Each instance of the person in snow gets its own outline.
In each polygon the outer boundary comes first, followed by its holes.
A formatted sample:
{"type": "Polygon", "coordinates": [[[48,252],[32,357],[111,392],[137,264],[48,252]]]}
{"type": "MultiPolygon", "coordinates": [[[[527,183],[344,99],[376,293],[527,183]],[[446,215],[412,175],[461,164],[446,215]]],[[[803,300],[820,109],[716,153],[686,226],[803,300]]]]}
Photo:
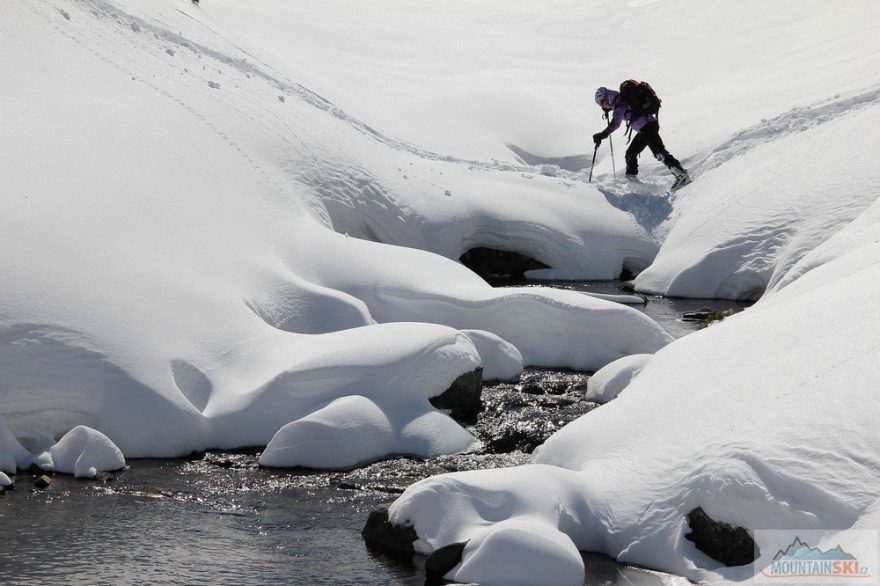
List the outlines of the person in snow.
{"type": "Polygon", "coordinates": [[[636,134],[625,153],[626,169],[626,177],[633,179],[638,176],[638,156],[645,147],[650,148],[656,159],[665,164],[676,178],[672,188],[673,190],[691,182],[690,176],[678,160],[667,151],[659,134],[659,122],[653,113],[640,114],[635,119],[631,119],[631,112],[635,109],[635,105],[629,103],[619,92],[601,86],[595,92],[595,102],[607,113],[613,111],[610,121],[604,130],[592,136],[596,147],[625,121],[636,134]]]}

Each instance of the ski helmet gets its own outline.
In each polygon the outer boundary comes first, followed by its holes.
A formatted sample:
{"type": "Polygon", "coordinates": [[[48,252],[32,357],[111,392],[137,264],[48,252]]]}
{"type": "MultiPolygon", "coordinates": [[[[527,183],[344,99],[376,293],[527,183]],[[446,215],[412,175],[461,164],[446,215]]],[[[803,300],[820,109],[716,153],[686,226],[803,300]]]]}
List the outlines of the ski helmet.
{"type": "Polygon", "coordinates": [[[595,93],[595,101],[598,105],[602,106],[602,101],[606,99],[608,93],[608,89],[604,87],[599,87],[595,93]]]}

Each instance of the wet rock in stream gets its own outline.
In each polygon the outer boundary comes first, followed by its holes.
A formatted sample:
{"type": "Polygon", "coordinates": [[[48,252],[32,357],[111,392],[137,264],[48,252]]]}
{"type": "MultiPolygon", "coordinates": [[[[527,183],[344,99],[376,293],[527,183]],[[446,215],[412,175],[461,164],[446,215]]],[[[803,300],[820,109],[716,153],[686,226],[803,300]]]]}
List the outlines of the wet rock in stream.
{"type": "MultiPolygon", "coordinates": [[[[445,456],[424,460],[401,458],[379,462],[340,474],[332,481],[337,488],[358,491],[377,491],[391,494],[400,493],[416,481],[436,474],[522,465],[531,462],[530,453],[561,427],[600,405],[583,400],[589,374],[578,372],[530,368],[525,370],[519,381],[512,383],[491,383],[483,385],[482,394],[483,409],[479,413],[476,422],[465,427],[483,443],[478,453],[445,456]]],[[[414,538],[409,532],[412,528],[392,526],[387,519],[387,511],[380,510],[372,512],[362,534],[369,548],[394,556],[408,556],[414,538]]],[[[439,549],[425,561],[426,583],[446,584],[442,577],[460,561],[464,543],[458,543],[439,549]]]]}
{"type": "Polygon", "coordinates": [[[402,558],[411,557],[414,553],[413,543],[418,537],[413,527],[402,527],[394,525],[389,521],[387,509],[379,509],[371,512],[361,534],[369,548],[377,550],[386,555],[402,558]]]}
{"type": "Polygon", "coordinates": [[[457,378],[448,389],[438,396],[428,399],[435,408],[447,410],[452,418],[464,423],[471,423],[475,422],[482,407],[481,395],[482,385],[482,368],[478,368],[472,372],[466,373],[457,378]]]}

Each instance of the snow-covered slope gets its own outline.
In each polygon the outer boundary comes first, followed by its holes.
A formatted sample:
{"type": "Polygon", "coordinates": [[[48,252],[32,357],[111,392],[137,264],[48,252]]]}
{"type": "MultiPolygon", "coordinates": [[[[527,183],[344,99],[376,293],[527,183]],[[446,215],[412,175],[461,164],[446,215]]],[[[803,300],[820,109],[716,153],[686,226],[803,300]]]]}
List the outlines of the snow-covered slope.
{"type": "Polygon", "coordinates": [[[0,468],[11,471],[79,425],[99,431],[127,457],[176,455],[202,448],[268,444],[266,465],[348,466],[396,451],[426,455],[469,449],[474,439],[427,402],[459,376],[481,367],[510,376],[524,363],[594,369],[631,354],[656,354],[619,397],[563,429],[541,448],[532,467],[436,477],[415,485],[394,505],[392,519],[415,524],[420,552],[470,539],[454,577],[484,582],[581,583],[580,548],[706,580],[746,580],[750,569],[723,569],[685,539],[687,512],[700,505],[711,517],[750,529],[874,527],[880,491],[877,427],[878,297],[877,116],[880,43],[877,2],[745,1],[732,3],[617,1],[376,3],[206,0],[198,8],[186,0],[5,0],[0,7],[0,178],[0,468]],[[680,295],[746,297],[771,291],[749,311],[674,343],[655,323],[628,307],[566,291],[491,288],[455,261],[464,251],[483,246],[523,253],[552,267],[533,276],[605,278],[640,269],[639,289],[680,295]],[[663,196],[665,173],[647,154],[642,160],[643,185],[632,188],[614,180],[609,150],[599,149],[593,184],[586,183],[592,134],[603,126],[591,92],[629,77],[649,79],[663,98],[663,138],[698,180],[669,199],[663,196]]]}
{"type": "MultiPolygon", "coordinates": [[[[684,337],[659,352],[617,399],[563,428],[536,451],[535,462],[550,468],[527,467],[505,471],[503,478],[494,471],[445,475],[413,485],[392,507],[392,518],[399,523],[412,523],[422,540],[421,551],[470,539],[463,564],[452,574],[457,581],[484,580],[487,568],[468,559],[514,524],[522,529],[515,549],[518,563],[540,566],[550,559],[541,548],[521,552],[524,542],[562,541],[568,550],[598,550],[623,559],[703,581],[739,581],[753,576],[752,565],[725,569],[685,540],[688,513],[699,506],[714,520],[749,529],[840,530],[854,525],[877,529],[859,517],[880,499],[880,436],[875,420],[880,404],[876,390],[880,381],[880,296],[865,294],[880,277],[880,243],[875,239],[812,271],[749,310],[698,333],[684,337]],[[442,517],[429,512],[443,509],[442,517]]],[[[788,543],[764,543],[758,569],[788,543]]],[[[569,555],[566,568],[580,559],[569,555]]],[[[503,563],[505,556],[495,556],[493,563],[503,563]]]]}
{"type": "MultiPolygon", "coordinates": [[[[178,455],[202,448],[266,444],[281,427],[353,395],[368,398],[403,435],[393,450],[426,455],[466,449],[474,439],[423,413],[433,412],[427,399],[484,362],[467,336],[448,327],[490,331],[499,351],[484,346],[485,360],[507,360],[503,347],[512,342],[526,363],[593,369],[631,352],[654,352],[671,339],[655,323],[628,307],[570,292],[495,290],[453,260],[472,246],[492,246],[528,253],[562,273],[614,277],[624,268],[643,269],[655,255],[657,244],[634,218],[582,184],[541,175],[523,166],[473,163],[421,151],[374,130],[267,63],[272,50],[240,45],[241,23],[221,18],[238,3],[220,2],[200,7],[181,0],[157,2],[56,0],[52,2],[4,1],[0,21],[0,127],[6,144],[0,164],[3,181],[0,208],[0,414],[17,440],[36,453],[79,424],[106,434],[128,457],[178,455]]],[[[369,451],[369,458],[385,455],[383,442],[369,451]]]]}
{"type": "Polygon", "coordinates": [[[876,163],[880,150],[876,138],[880,132],[880,85],[866,91],[830,98],[813,107],[796,109],[742,131],[691,168],[699,174],[699,185],[685,191],[677,203],[672,227],[654,264],[636,279],[637,290],[687,297],[755,299],[780,282],[791,280],[786,274],[810,251],[849,224],[876,200],[880,171],[876,163]]]}

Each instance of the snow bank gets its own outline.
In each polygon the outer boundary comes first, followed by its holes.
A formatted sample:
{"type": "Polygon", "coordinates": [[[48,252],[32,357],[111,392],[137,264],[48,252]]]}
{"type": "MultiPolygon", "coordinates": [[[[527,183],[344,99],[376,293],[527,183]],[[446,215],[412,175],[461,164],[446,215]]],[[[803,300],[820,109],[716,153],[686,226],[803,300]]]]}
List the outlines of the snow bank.
{"type": "Polygon", "coordinates": [[[852,250],[880,241],[880,199],[875,199],[869,208],[847,225],[804,255],[799,261],[778,280],[771,285],[770,294],[784,287],[802,276],[812,269],[828,263],[852,250]]]}
{"type": "Polygon", "coordinates": [[[756,299],[767,289],[792,280],[788,275],[810,251],[842,230],[876,200],[876,186],[880,181],[880,171],[874,163],[879,153],[874,138],[880,130],[880,89],[875,88],[852,95],[839,96],[810,107],[798,108],[739,133],[691,169],[699,174],[699,182],[684,191],[676,205],[676,218],[653,265],[636,278],[636,290],[678,297],[756,299]],[[822,145],[822,156],[817,156],[817,145],[822,145]]]}
{"type": "Polygon", "coordinates": [[[517,380],[523,371],[523,359],[521,354],[515,346],[491,333],[480,330],[462,330],[474,344],[480,355],[483,365],[483,381],[490,381],[496,380],[505,381],[517,380]]]}
{"type": "Polygon", "coordinates": [[[605,366],[595,373],[588,381],[585,396],[585,400],[601,403],[606,403],[617,397],[631,382],[654,356],[650,354],[637,354],[619,359],[605,366]]]}
{"type": "MultiPolygon", "coordinates": [[[[15,0],[4,4],[0,54],[3,135],[17,146],[0,159],[6,197],[0,198],[0,410],[16,442],[4,441],[4,464],[18,459],[18,442],[34,453],[50,448],[57,436],[81,424],[101,431],[129,457],[178,456],[209,447],[265,446],[282,427],[317,429],[337,419],[349,397],[372,401],[390,423],[393,442],[370,444],[412,454],[463,449],[471,439],[426,402],[482,363],[473,344],[455,329],[482,330],[516,347],[479,342],[497,376],[515,376],[517,351],[527,364],[593,369],[626,354],[656,351],[671,339],[655,323],[632,309],[580,295],[538,289],[497,291],[455,261],[477,245],[524,252],[554,267],[550,273],[612,278],[624,269],[648,265],[658,245],[633,217],[581,182],[541,175],[517,162],[478,161],[430,152],[381,132],[303,85],[290,59],[278,60],[267,27],[286,38],[296,20],[281,1],[248,8],[218,1],[211,8],[116,0],[85,3],[61,0],[38,4],[15,0]]],[[[377,432],[378,419],[369,419],[362,430],[341,427],[333,440],[377,432]]]]}
{"type": "Polygon", "coordinates": [[[78,478],[94,478],[99,472],[123,469],[126,465],[124,456],[117,446],[103,434],[93,429],[83,426],[77,426],[66,434],[49,451],[51,466],[50,470],[71,474],[78,478]]]}
{"type": "MultiPolygon", "coordinates": [[[[413,485],[392,507],[394,520],[412,523],[420,537],[422,551],[477,537],[520,516],[535,516],[538,539],[551,527],[559,527],[580,550],[603,551],[615,557],[710,583],[751,578],[752,567],[723,568],[685,539],[688,512],[700,506],[712,519],[748,529],[837,529],[867,522],[862,517],[880,496],[876,479],[880,469],[880,437],[874,416],[880,404],[876,389],[880,383],[880,297],[863,295],[880,277],[880,246],[874,240],[806,274],[747,311],[677,341],[657,353],[649,365],[617,399],[563,428],[535,452],[535,462],[547,466],[542,486],[535,486],[535,467],[493,472],[444,475],[413,485]],[[426,512],[443,504],[443,515],[426,512]]],[[[763,545],[758,567],[768,563],[775,552],[789,544],[763,545]]],[[[467,555],[454,578],[467,581],[480,573],[460,574],[468,560],[467,555]]]]}
{"type": "Polygon", "coordinates": [[[13,485],[13,484],[11,480],[4,472],[0,471],[0,487],[8,487],[13,485]]]}

